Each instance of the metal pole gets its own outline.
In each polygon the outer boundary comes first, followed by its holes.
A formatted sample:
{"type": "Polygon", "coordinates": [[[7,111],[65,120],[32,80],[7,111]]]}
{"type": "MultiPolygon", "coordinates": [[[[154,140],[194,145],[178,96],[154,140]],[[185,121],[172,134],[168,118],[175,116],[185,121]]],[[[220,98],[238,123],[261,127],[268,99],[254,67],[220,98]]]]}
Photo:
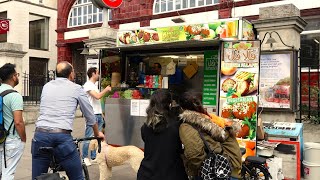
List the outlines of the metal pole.
{"type": "Polygon", "coordinates": [[[102,11],[103,11],[103,22],[102,26],[105,27],[110,28],[109,23],[108,25],[109,17],[108,9],[104,7],[102,11]]]}

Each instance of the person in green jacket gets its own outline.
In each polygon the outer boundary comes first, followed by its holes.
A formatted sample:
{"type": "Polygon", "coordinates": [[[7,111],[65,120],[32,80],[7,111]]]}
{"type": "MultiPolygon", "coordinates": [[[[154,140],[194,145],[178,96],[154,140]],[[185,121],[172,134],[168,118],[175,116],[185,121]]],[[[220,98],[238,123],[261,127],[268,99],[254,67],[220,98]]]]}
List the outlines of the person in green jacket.
{"type": "Polygon", "coordinates": [[[200,167],[202,163],[206,157],[205,146],[197,130],[200,130],[203,134],[205,139],[208,143],[210,147],[216,154],[220,154],[224,156],[228,159],[230,163],[232,168],[232,172],[231,176],[235,178],[240,178],[240,173],[242,164],[240,148],[236,139],[236,130],[240,128],[234,123],[231,127],[225,128],[221,127],[211,121],[210,116],[203,107],[201,102],[201,98],[194,93],[189,92],[184,94],[181,98],[179,103],[182,109],[182,113],[179,115],[182,122],[179,129],[179,133],[181,141],[184,147],[184,151],[183,158],[185,166],[186,171],[188,175],[192,179],[199,179],[198,174],[200,167]]]}

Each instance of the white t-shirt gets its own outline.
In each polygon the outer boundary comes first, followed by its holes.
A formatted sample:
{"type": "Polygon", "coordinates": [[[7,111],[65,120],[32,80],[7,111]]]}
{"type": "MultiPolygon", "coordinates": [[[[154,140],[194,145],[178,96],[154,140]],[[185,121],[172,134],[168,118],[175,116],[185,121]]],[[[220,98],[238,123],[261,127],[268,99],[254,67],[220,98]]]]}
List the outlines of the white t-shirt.
{"type": "Polygon", "coordinates": [[[100,102],[100,100],[98,100],[93,97],[89,94],[89,91],[94,91],[98,93],[99,93],[99,89],[97,87],[93,82],[89,81],[87,81],[83,86],[84,90],[87,92],[90,104],[92,105],[94,112],[94,114],[102,114],[102,110],[100,102]]]}

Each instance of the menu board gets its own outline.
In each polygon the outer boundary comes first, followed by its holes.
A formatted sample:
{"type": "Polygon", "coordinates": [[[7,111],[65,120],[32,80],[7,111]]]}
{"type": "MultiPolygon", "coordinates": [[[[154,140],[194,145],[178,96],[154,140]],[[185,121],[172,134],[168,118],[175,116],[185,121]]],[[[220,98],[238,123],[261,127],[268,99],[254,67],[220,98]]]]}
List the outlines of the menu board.
{"type": "Polygon", "coordinates": [[[190,24],[175,26],[166,27],[148,28],[142,28],[137,30],[123,31],[119,31],[117,34],[117,46],[143,45],[144,44],[156,44],[161,43],[182,41],[197,40],[202,40],[225,39],[233,40],[238,39],[239,19],[225,19],[223,20],[219,20],[208,23],[202,24],[190,24]]]}
{"type": "Polygon", "coordinates": [[[288,53],[266,54],[261,55],[260,71],[261,71],[260,83],[260,87],[259,91],[261,96],[259,106],[267,108],[290,108],[291,76],[290,78],[291,72],[291,52],[286,52],[288,53]]]}
{"type": "Polygon", "coordinates": [[[241,125],[241,129],[237,136],[239,138],[244,139],[251,143],[250,148],[253,152],[252,144],[255,144],[257,119],[257,97],[258,91],[260,48],[260,41],[234,41],[232,42],[222,42],[222,55],[220,71],[220,84],[219,91],[220,95],[219,108],[219,112],[220,116],[229,119],[237,120],[241,125]]]}
{"type": "Polygon", "coordinates": [[[219,61],[218,55],[218,51],[216,50],[214,51],[205,51],[204,54],[204,69],[203,88],[203,105],[206,107],[215,107],[217,103],[217,96],[218,76],[218,59],[219,61]]]}

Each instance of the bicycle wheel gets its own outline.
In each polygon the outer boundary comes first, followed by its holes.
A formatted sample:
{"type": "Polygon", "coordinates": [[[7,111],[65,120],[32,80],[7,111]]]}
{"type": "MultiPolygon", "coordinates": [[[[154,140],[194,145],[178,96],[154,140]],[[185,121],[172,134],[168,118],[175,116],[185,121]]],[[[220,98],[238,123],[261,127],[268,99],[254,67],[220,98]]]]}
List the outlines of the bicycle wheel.
{"type": "Polygon", "coordinates": [[[84,179],[86,180],[90,180],[89,175],[89,173],[86,165],[83,163],[82,166],[84,179]]]}
{"type": "Polygon", "coordinates": [[[246,167],[243,167],[241,173],[241,177],[242,175],[243,180],[269,180],[269,174],[268,170],[264,167],[260,165],[256,164],[249,164],[251,165],[246,165],[246,167]]]}

